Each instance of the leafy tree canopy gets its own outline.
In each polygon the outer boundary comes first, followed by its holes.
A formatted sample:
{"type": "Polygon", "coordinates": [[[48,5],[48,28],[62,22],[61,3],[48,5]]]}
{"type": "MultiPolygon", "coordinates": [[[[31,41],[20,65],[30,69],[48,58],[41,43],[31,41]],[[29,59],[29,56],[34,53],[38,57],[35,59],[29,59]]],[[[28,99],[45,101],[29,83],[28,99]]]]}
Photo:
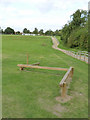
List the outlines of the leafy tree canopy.
{"type": "Polygon", "coordinates": [[[15,33],[14,29],[13,29],[9,27],[7,27],[4,32],[6,34],[15,34],[15,33]]]}
{"type": "Polygon", "coordinates": [[[23,33],[30,33],[30,31],[26,28],[24,28],[23,31],[23,33]]]}
{"type": "Polygon", "coordinates": [[[64,26],[61,31],[61,39],[63,40],[64,44],[65,44],[70,47],[78,47],[86,49],[88,49],[88,36],[87,38],[88,34],[88,27],[87,23],[88,19],[88,12],[86,10],[82,10],[78,9],[77,11],[70,16],[70,21],[66,24],[64,26]]]}
{"type": "Polygon", "coordinates": [[[39,33],[37,28],[35,28],[33,32],[34,34],[38,34],[39,33]]]}

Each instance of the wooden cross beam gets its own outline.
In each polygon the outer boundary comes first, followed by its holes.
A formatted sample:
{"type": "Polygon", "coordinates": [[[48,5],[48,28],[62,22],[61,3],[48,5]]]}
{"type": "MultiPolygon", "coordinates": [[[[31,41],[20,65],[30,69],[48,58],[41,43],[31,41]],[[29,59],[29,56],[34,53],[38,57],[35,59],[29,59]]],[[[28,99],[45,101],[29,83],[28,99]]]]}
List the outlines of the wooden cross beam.
{"type": "Polygon", "coordinates": [[[30,65],[24,64],[18,64],[17,66],[21,68],[22,71],[24,67],[25,68],[34,68],[43,69],[54,70],[65,71],[69,70],[66,68],[62,68],[52,67],[48,67],[38,66],[34,64],[30,65]]]}

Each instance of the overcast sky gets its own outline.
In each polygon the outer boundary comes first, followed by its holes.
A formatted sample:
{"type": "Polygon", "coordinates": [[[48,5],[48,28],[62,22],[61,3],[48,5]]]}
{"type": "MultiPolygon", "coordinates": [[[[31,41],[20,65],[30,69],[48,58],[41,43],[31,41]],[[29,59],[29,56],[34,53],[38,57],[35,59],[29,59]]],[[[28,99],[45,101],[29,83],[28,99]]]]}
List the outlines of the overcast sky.
{"type": "Polygon", "coordinates": [[[70,15],[71,15],[78,9],[88,10],[88,0],[0,0],[0,24],[1,28],[5,29],[6,27],[10,27],[14,29],[16,31],[18,30],[22,32],[23,28],[25,28],[25,27],[31,31],[33,31],[36,26],[39,30],[41,29],[45,29],[43,30],[45,31],[49,29],[54,30],[63,28],[61,27],[68,22],[69,19],[70,21],[70,15]]]}

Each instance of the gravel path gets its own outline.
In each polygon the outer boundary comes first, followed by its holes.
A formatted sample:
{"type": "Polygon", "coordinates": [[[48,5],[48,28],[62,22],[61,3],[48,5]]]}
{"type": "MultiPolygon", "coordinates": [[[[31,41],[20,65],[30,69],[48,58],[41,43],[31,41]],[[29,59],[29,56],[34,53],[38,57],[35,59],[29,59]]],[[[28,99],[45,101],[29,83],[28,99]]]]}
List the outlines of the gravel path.
{"type": "Polygon", "coordinates": [[[58,48],[59,42],[55,37],[50,37],[52,38],[53,46],[52,45],[53,48],[63,52],[68,55],[73,57],[82,61],[86,61],[84,62],[88,63],[88,57],[83,55],[78,54],[78,51],[77,54],[74,54],[74,52],[65,50],[63,49],[58,48]]]}

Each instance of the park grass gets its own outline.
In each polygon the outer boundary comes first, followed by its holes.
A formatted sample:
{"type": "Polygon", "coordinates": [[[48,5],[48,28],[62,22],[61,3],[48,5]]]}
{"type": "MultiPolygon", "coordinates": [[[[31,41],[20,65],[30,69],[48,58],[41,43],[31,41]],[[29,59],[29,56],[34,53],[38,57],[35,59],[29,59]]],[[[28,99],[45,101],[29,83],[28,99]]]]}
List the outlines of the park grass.
{"type": "Polygon", "coordinates": [[[50,37],[38,36],[26,36],[18,35],[20,36],[10,35],[3,35],[2,38],[2,49],[3,53],[2,72],[2,77],[3,79],[2,84],[3,90],[2,88],[3,96],[3,118],[87,118],[88,116],[88,65],[85,63],[61,52],[52,48],[52,41],[50,37]],[[63,77],[65,73],[64,71],[53,71],[49,70],[33,69],[25,69],[24,71],[20,71],[18,67],[17,68],[17,64],[25,64],[26,62],[26,54],[29,53],[29,63],[31,64],[33,63],[40,62],[40,66],[59,67],[65,68],[69,68],[70,66],[74,67],[74,76],[69,88],[68,95],[72,96],[72,97],[69,101],[64,103],[56,101],[56,97],[60,96],[60,90],[59,83],[63,77]]]}

